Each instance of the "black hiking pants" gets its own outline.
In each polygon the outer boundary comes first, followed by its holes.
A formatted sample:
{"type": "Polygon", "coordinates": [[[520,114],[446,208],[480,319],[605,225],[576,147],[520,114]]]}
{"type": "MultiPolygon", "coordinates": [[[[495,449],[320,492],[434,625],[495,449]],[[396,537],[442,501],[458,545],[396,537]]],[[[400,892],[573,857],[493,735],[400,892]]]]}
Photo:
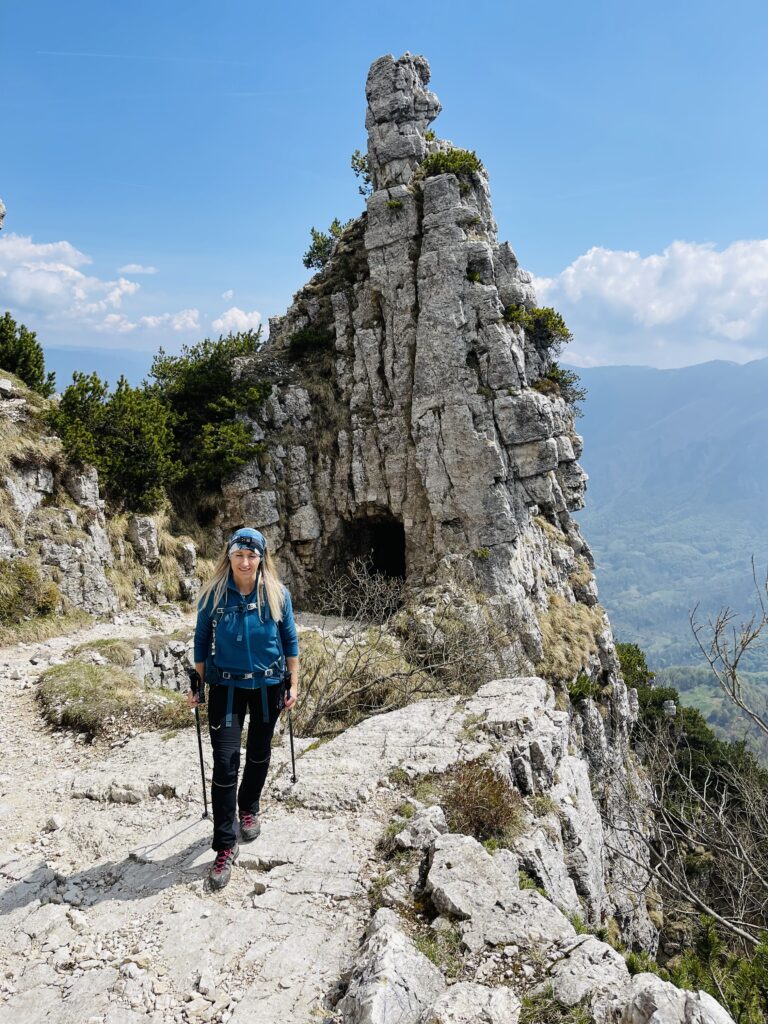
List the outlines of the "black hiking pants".
{"type": "Polygon", "coordinates": [[[269,768],[272,736],[281,708],[282,685],[267,686],[268,722],[264,722],[260,689],[234,688],[232,723],[228,728],[226,721],[228,687],[214,684],[209,691],[208,708],[209,730],[213,751],[213,772],[211,798],[214,828],[212,847],[216,852],[234,847],[237,835],[237,817],[248,813],[259,814],[259,801],[269,768]],[[246,761],[239,790],[237,786],[241,751],[241,739],[246,713],[250,714],[246,751],[246,761]]]}

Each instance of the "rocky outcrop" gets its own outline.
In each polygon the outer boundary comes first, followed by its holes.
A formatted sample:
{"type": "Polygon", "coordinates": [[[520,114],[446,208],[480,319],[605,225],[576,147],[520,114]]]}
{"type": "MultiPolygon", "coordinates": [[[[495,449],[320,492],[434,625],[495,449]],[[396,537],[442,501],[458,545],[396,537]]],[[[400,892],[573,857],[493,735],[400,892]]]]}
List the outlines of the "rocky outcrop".
{"type": "Polygon", "coordinates": [[[548,349],[504,311],[536,303],[529,275],[520,268],[510,247],[497,241],[486,172],[424,176],[422,159],[450,148],[428,129],[441,106],[429,88],[429,66],[424,58],[407,55],[399,60],[385,56],[372,65],[366,85],[369,170],[374,187],[365,212],[343,235],[328,266],[298,293],[286,315],[270,321],[270,341],[259,356],[241,362],[241,371],[276,383],[255,430],[268,441],[268,451],[224,487],[227,504],[221,527],[248,519],[264,530],[286,568],[299,595],[309,592],[318,576],[362,551],[372,551],[377,567],[402,572],[422,587],[446,555],[460,559],[494,599],[499,626],[507,628],[521,668],[541,658],[542,641],[537,612],[546,612],[551,593],[579,602],[569,576],[589,574],[590,554],[570,513],[582,505],[585,476],[576,461],[582,447],[565,400],[534,388],[551,358],[548,349]],[[550,535],[558,536],[558,565],[550,564],[550,535]]]}
{"type": "MultiPolygon", "coordinates": [[[[405,576],[421,607],[409,629],[434,620],[437,608],[449,607],[493,641],[495,663],[487,672],[572,682],[581,673],[600,685],[601,698],[580,703],[573,720],[582,755],[554,764],[568,745],[567,718],[537,717],[536,756],[512,756],[514,784],[526,795],[561,785],[593,813],[579,830],[570,811],[532,831],[520,854],[566,908],[598,914],[609,888],[627,940],[652,950],[656,939],[643,900],[643,850],[621,830],[621,814],[606,778],[625,778],[639,794],[645,783],[636,775],[627,737],[634,715],[621,679],[610,624],[597,602],[592,556],[571,514],[583,505],[586,478],[577,461],[582,449],[571,408],[545,376],[558,347],[553,336],[526,325],[524,313],[535,308],[533,285],[508,244],[497,239],[487,175],[479,162],[442,174],[439,159],[456,151],[428,128],[440,110],[425,58],[408,55],[375,60],[366,83],[369,172],[373,188],[365,213],[344,231],[327,266],[298,293],[286,314],[270,321],[270,340],[256,356],[239,360],[239,373],[274,385],[253,430],[267,450],[224,485],[224,504],[218,527],[222,532],[245,521],[260,527],[277,553],[298,601],[309,600],[317,583],[357,555],[368,554],[377,570],[405,576]],[[589,846],[603,830],[618,829],[602,855],[589,846]],[[553,855],[552,834],[573,846],[567,859],[553,855]],[[637,867],[618,855],[630,845],[637,867]],[[599,806],[582,798],[594,786],[599,806]]],[[[547,682],[531,682],[525,704],[542,708],[552,697],[547,682]]]]}
{"type": "Polygon", "coordinates": [[[53,579],[69,605],[96,614],[112,613],[118,609],[118,599],[107,576],[113,557],[106,531],[104,504],[99,497],[97,473],[92,467],[77,468],[68,465],[57,438],[46,436],[40,418],[44,400],[9,378],[2,378],[0,389],[0,421],[7,438],[6,465],[0,478],[0,558],[32,557],[46,575],[53,579]]]}

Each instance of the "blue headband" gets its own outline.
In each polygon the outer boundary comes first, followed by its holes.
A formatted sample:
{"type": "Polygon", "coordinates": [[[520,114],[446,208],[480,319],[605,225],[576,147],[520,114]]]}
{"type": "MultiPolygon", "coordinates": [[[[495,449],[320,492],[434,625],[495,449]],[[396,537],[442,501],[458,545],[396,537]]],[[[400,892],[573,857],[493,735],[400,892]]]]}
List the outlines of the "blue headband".
{"type": "Polygon", "coordinates": [[[227,545],[228,553],[230,553],[234,550],[251,550],[256,552],[263,558],[266,548],[266,541],[263,535],[257,530],[250,528],[244,528],[235,532],[230,538],[227,545]]]}

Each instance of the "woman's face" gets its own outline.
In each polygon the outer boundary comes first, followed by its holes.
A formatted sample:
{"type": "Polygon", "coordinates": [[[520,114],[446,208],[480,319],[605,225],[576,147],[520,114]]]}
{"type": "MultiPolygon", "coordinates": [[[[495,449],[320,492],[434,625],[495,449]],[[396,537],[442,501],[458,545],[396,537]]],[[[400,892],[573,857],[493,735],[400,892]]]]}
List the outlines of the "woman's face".
{"type": "Polygon", "coordinates": [[[250,590],[255,584],[256,573],[259,565],[260,559],[258,552],[248,549],[241,549],[230,552],[229,558],[235,582],[239,585],[250,584],[250,590]]]}

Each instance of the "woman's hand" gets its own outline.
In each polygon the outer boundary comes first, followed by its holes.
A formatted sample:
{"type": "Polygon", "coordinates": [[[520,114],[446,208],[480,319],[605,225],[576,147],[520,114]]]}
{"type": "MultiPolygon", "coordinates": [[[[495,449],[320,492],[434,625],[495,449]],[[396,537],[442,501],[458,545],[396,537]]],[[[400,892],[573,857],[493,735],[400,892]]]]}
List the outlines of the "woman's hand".
{"type": "Polygon", "coordinates": [[[288,711],[296,704],[298,687],[296,682],[293,682],[289,693],[284,702],[284,706],[288,711]]]}
{"type": "Polygon", "coordinates": [[[186,696],[187,703],[190,708],[198,706],[199,702],[199,695],[191,690],[188,690],[186,696]]]}

